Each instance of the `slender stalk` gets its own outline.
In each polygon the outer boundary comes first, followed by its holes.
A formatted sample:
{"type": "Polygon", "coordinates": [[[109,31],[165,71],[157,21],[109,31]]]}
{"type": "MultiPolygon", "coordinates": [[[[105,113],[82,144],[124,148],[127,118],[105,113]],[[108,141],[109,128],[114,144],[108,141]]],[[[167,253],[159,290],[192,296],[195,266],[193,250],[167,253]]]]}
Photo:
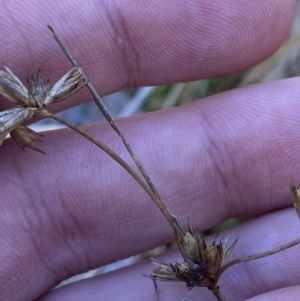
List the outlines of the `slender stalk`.
{"type": "Polygon", "coordinates": [[[254,260],[269,256],[282,251],[289,248],[294,246],[300,243],[300,238],[299,238],[292,241],[291,242],[281,246],[269,251],[264,252],[254,255],[243,257],[229,262],[222,267],[219,271],[217,275],[216,274],[217,279],[219,279],[223,272],[230,267],[236,264],[238,264],[240,263],[254,260]]]}
{"type": "MultiPolygon", "coordinates": [[[[59,38],[52,27],[48,25],[49,30],[52,32],[54,38],[59,45],[66,56],[74,67],[77,67],[82,76],[83,80],[93,97],[95,102],[103,114],[106,119],[114,130],[118,133],[130,155],[155,196],[155,199],[151,197],[156,204],[160,209],[169,222],[176,232],[183,236],[184,232],[182,228],[178,222],[175,216],[171,214],[167,207],[166,207],[159,194],[146,171],[140,161],[135,154],[112,116],[109,112],[102,100],[93,86],[89,81],[87,77],[71,54],[64,45],[59,38]]],[[[140,184],[140,181],[137,182],[140,184]]]]}
{"type": "Polygon", "coordinates": [[[114,160],[120,164],[138,183],[147,193],[150,197],[155,203],[167,219],[174,229],[177,228],[176,219],[170,218],[170,214],[168,210],[164,204],[160,201],[151,189],[141,178],[130,166],[111,149],[102,142],[91,135],[81,128],[54,114],[45,109],[43,109],[36,112],[36,115],[42,117],[48,117],[53,119],[65,125],[75,131],[88,140],[97,146],[106,153],[114,160]]]}
{"type": "Polygon", "coordinates": [[[221,293],[218,286],[216,285],[215,284],[211,290],[216,298],[217,298],[218,301],[226,301],[226,299],[221,293]]]}

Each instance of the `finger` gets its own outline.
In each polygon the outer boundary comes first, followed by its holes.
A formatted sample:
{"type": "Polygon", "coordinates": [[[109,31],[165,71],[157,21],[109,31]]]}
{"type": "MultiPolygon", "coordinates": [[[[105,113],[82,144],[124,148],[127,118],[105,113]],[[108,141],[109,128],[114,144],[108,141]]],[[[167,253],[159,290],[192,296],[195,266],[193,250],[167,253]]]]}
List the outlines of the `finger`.
{"type": "MultiPolygon", "coordinates": [[[[223,274],[219,282],[220,290],[227,300],[237,301],[246,300],[260,301],[265,300],[281,300],[277,298],[289,291],[283,300],[298,300],[300,294],[298,285],[299,281],[298,276],[300,271],[299,256],[300,244],[274,255],[256,260],[251,262],[241,263],[230,268],[223,274]],[[294,289],[289,290],[294,285],[294,289]]],[[[75,301],[84,299],[90,301],[102,299],[111,300],[147,300],[151,301],[155,299],[153,283],[149,278],[144,278],[142,274],[150,274],[155,266],[147,262],[126,268],[94,278],[71,284],[51,292],[39,301],[53,301],[66,300],[75,301]]],[[[240,238],[228,261],[234,259],[267,251],[297,238],[299,234],[299,221],[293,208],[263,216],[247,222],[221,234],[221,236],[230,233],[231,239],[240,238]]],[[[183,282],[158,282],[158,289],[161,300],[181,300],[188,290],[183,282]]],[[[195,287],[192,293],[191,300],[215,300],[211,292],[207,288],[195,287]]],[[[178,251],[172,251],[158,258],[166,262],[183,262],[178,251]]],[[[206,240],[212,242],[214,236],[206,240]]]]}
{"type": "Polygon", "coordinates": [[[249,301],[265,301],[272,300],[277,301],[284,300],[291,301],[295,301],[299,300],[300,292],[300,286],[298,285],[294,286],[293,286],[280,289],[267,293],[254,297],[248,300],[249,301]]]}
{"type": "MultiPolygon", "coordinates": [[[[297,142],[300,136],[299,106],[298,101],[300,97],[299,78],[252,86],[217,95],[202,102],[197,102],[181,108],[120,120],[120,125],[162,196],[168,208],[179,217],[179,221],[185,225],[188,215],[196,228],[205,229],[231,217],[249,217],[292,205],[289,187],[290,177],[299,178],[299,146],[297,142]]],[[[5,230],[2,235],[4,249],[0,248],[1,256],[9,259],[1,267],[10,274],[18,273],[26,279],[30,276],[37,291],[41,292],[70,276],[150,249],[174,238],[173,231],[143,190],[114,162],[90,143],[71,131],[64,130],[45,134],[43,148],[45,156],[29,151],[25,155],[8,141],[1,146],[0,177],[1,192],[3,200],[0,205],[1,221],[5,230]],[[21,266],[26,254],[26,261],[32,262],[31,267],[21,266]],[[11,257],[12,251],[21,249],[22,253],[11,257]]],[[[118,152],[123,157],[131,163],[119,139],[106,124],[86,128],[118,152]]],[[[1,290],[15,294],[15,288],[23,284],[16,280],[3,283],[1,290]]],[[[27,284],[28,293],[32,293],[32,287],[27,284]]]]}
{"type": "MultiPolygon", "coordinates": [[[[41,68],[45,77],[50,77],[52,84],[70,69],[70,64],[52,38],[45,25],[51,24],[89,76],[93,78],[93,84],[102,96],[128,86],[152,85],[185,81],[218,76],[242,70],[266,58],[277,49],[287,36],[294,15],[295,1],[291,0],[258,0],[242,3],[238,0],[216,1],[212,2],[189,0],[184,2],[171,0],[153,1],[140,5],[135,1],[115,2],[84,1],[80,6],[80,10],[74,11],[74,3],[70,1],[42,2],[36,0],[29,3],[18,1],[6,3],[0,7],[1,41],[0,58],[24,81],[41,68]],[[70,12],[75,12],[71,15],[74,22],[63,23],[59,20],[70,20],[70,12]]],[[[89,93],[85,92],[73,97],[73,104],[90,99],[89,93]]],[[[68,102],[63,101],[56,109],[66,108],[68,102]]]]}

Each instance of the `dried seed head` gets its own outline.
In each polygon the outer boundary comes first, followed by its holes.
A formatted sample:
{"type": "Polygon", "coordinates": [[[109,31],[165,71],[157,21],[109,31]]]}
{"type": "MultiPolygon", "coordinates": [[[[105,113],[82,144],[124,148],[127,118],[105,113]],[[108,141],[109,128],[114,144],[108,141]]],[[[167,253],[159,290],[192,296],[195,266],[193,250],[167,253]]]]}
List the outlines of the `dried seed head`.
{"type": "Polygon", "coordinates": [[[42,77],[41,73],[39,71],[36,79],[32,78],[30,82],[29,90],[28,95],[30,103],[35,103],[35,106],[40,109],[68,97],[78,91],[84,84],[78,87],[79,82],[83,79],[77,68],[73,68],[67,73],[49,90],[49,80],[45,81],[42,77]]]}
{"type": "Polygon", "coordinates": [[[37,139],[37,133],[26,127],[20,127],[22,122],[35,116],[46,117],[42,113],[46,112],[44,108],[52,103],[57,102],[73,94],[84,86],[85,84],[78,86],[79,82],[83,79],[78,67],[72,69],[68,72],[49,90],[49,80],[45,81],[42,76],[41,72],[39,71],[36,78],[32,77],[30,81],[28,90],[9,68],[4,65],[7,72],[0,71],[0,94],[19,105],[19,107],[0,112],[0,146],[8,133],[11,133],[12,137],[14,140],[23,151],[25,147],[29,147],[37,151],[42,152],[34,143],[37,139]]]}
{"type": "Polygon", "coordinates": [[[22,108],[16,107],[18,108],[14,108],[1,112],[0,113],[0,145],[2,144],[4,139],[5,139],[6,135],[15,129],[19,126],[26,120],[31,118],[34,114],[35,109],[31,108],[22,108]]]}
{"type": "Polygon", "coordinates": [[[189,224],[190,231],[183,236],[177,233],[177,241],[181,252],[185,262],[178,264],[167,264],[151,259],[155,263],[160,265],[160,267],[154,270],[151,276],[151,278],[159,280],[170,281],[180,280],[186,283],[187,287],[204,286],[211,289],[218,281],[217,275],[220,270],[233,249],[237,241],[237,239],[229,247],[228,242],[228,238],[222,240],[217,245],[215,240],[212,245],[206,245],[198,230],[194,233],[190,225],[189,224]]]}
{"type": "Polygon", "coordinates": [[[45,81],[42,76],[41,72],[39,71],[36,78],[32,77],[30,81],[28,90],[9,68],[4,65],[7,72],[0,71],[0,94],[21,106],[26,107],[38,108],[40,109],[68,97],[76,92],[85,85],[84,84],[77,86],[82,79],[82,75],[78,70],[78,68],[74,68],[67,72],[49,91],[49,80],[45,81]]]}
{"type": "Polygon", "coordinates": [[[297,185],[292,182],[291,185],[291,189],[293,198],[293,202],[297,213],[299,218],[300,218],[300,185],[297,185]]]}
{"type": "Polygon", "coordinates": [[[35,141],[42,142],[38,139],[38,135],[39,136],[43,137],[43,135],[37,133],[31,129],[27,127],[23,126],[19,126],[10,133],[12,138],[23,151],[24,151],[26,147],[32,148],[34,150],[45,154],[41,149],[36,146],[35,141]]]}

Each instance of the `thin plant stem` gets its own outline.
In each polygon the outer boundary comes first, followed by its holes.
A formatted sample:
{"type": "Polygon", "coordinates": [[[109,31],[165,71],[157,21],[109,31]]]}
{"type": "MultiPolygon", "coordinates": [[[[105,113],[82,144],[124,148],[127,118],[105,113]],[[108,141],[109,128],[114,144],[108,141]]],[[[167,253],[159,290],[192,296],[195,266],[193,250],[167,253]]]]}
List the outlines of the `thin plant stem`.
{"type": "MultiPolygon", "coordinates": [[[[160,209],[169,222],[176,232],[184,236],[184,232],[182,228],[173,214],[171,214],[167,207],[166,207],[159,194],[146,171],[140,161],[135,154],[112,116],[104,104],[101,98],[89,80],[76,61],[61,41],[57,35],[52,27],[48,25],[49,30],[52,32],[54,38],[61,48],[66,57],[67,57],[73,66],[78,68],[78,70],[81,74],[82,78],[88,89],[94,98],[94,100],[106,119],[114,130],[118,133],[130,155],[155,196],[155,200],[153,197],[152,199],[160,209]]],[[[140,183],[140,181],[137,182],[140,183]]]]}
{"type": "Polygon", "coordinates": [[[216,285],[215,284],[211,290],[216,298],[217,298],[218,301],[226,301],[226,299],[221,293],[218,286],[216,285]]]}
{"type": "Polygon", "coordinates": [[[236,264],[238,264],[240,263],[254,260],[269,256],[277,253],[294,246],[300,243],[300,238],[299,238],[292,241],[291,242],[281,246],[269,251],[264,252],[254,255],[248,256],[233,260],[224,265],[219,271],[217,275],[216,274],[217,279],[219,279],[223,272],[230,267],[236,264]]]}
{"type": "Polygon", "coordinates": [[[58,116],[44,109],[44,110],[39,111],[39,116],[51,118],[65,125],[79,134],[97,146],[107,154],[114,160],[118,162],[143,188],[143,189],[148,191],[147,192],[151,198],[153,197],[153,193],[146,184],[143,180],[141,180],[138,174],[122,159],[111,149],[106,145],[104,143],[97,139],[81,128],[58,116]]]}
{"type": "Polygon", "coordinates": [[[75,131],[88,140],[97,146],[123,167],[138,183],[147,193],[150,197],[153,200],[170,223],[174,221],[168,219],[170,214],[168,210],[163,203],[160,202],[160,201],[151,189],[141,178],[130,166],[111,149],[106,145],[102,142],[91,135],[81,128],[54,114],[45,109],[38,111],[38,116],[43,117],[48,117],[53,119],[65,125],[75,131]]]}

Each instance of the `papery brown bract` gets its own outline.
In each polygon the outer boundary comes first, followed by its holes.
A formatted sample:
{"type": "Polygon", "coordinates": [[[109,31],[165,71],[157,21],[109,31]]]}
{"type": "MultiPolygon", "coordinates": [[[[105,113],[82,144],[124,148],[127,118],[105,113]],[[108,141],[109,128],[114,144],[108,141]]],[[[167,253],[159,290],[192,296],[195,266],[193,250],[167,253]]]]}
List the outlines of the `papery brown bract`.
{"type": "Polygon", "coordinates": [[[19,126],[26,120],[31,118],[34,114],[35,109],[31,108],[25,108],[18,107],[10,109],[9,109],[0,113],[0,144],[1,146],[7,134],[9,133],[19,126]]]}
{"type": "Polygon", "coordinates": [[[29,84],[28,93],[29,103],[38,108],[41,108],[45,106],[44,101],[47,96],[49,89],[49,79],[46,81],[44,80],[40,71],[39,69],[36,79],[32,76],[30,82],[29,80],[29,84]]]}
{"type": "Polygon", "coordinates": [[[35,143],[35,141],[41,142],[38,137],[39,136],[43,137],[44,136],[40,134],[25,126],[20,126],[10,132],[11,137],[23,151],[24,151],[26,147],[28,147],[34,150],[45,154],[35,143]]]}
{"type": "Polygon", "coordinates": [[[67,73],[57,82],[54,85],[47,94],[43,102],[44,106],[48,106],[50,104],[58,102],[70,96],[75,93],[85,85],[85,83],[79,86],[78,85],[81,80],[82,80],[82,76],[78,70],[78,68],[73,68],[67,73]]]}
{"type": "Polygon", "coordinates": [[[33,104],[29,102],[28,94],[28,90],[27,89],[19,79],[14,74],[8,67],[4,65],[4,69],[5,68],[7,72],[1,71],[0,69],[0,94],[4,96],[8,99],[17,104],[23,106],[33,106],[33,104]]]}

